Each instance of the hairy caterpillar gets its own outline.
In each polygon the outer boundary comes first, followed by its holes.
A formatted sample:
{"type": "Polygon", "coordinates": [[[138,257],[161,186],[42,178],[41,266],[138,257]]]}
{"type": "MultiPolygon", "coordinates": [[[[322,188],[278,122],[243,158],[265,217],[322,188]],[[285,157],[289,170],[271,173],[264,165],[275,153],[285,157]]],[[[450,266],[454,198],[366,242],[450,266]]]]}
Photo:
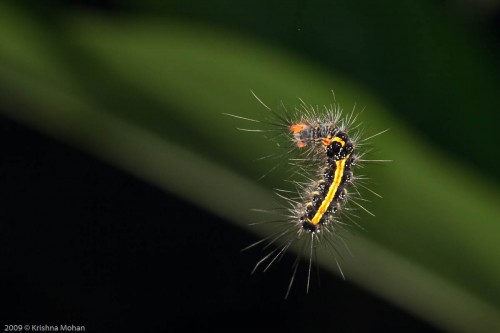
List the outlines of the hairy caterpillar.
{"type": "MultiPolygon", "coordinates": [[[[265,242],[264,249],[277,245],[255,264],[253,272],[263,265],[264,272],[275,262],[296,242],[301,242],[300,247],[308,252],[307,291],[309,290],[312,263],[317,249],[321,246],[329,250],[343,276],[338,260],[339,255],[337,249],[339,243],[347,246],[340,232],[350,222],[357,225],[354,219],[358,217],[354,211],[361,209],[372,215],[360,202],[366,200],[361,197],[361,189],[365,189],[375,195],[381,197],[365,185],[367,178],[361,175],[354,175],[355,169],[366,162],[382,162],[386,160],[369,160],[364,157],[369,151],[364,147],[367,141],[387,131],[385,130],[363,139],[354,110],[346,116],[342,116],[342,110],[337,103],[321,108],[309,105],[299,98],[301,104],[291,112],[282,104],[282,113],[274,111],[265,104],[252,92],[254,96],[269,112],[265,120],[256,120],[230,114],[226,115],[252,122],[269,125],[269,129],[238,129],[253,132],[278,132],[273,141],[284,137],[290,148],[283,153],[295,170],[293,174],[299,175],[300,180],[295,180],[296,192],[277,190],[277,195],[288,203],[284,213],[279,213],[280,229],[275,233],[245,248],[250,248],[265,242]]],[[[288,297],[298,269],[300,256],[298,255],[293,265],[293,270],[285,298],[288,297]]]]}

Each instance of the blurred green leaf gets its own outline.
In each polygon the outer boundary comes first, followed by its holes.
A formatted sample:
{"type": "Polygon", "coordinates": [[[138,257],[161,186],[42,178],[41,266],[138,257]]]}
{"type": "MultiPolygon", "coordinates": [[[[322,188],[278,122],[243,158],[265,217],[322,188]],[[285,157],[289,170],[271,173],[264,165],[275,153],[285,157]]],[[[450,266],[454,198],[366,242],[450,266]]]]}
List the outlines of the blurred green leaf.
{"type": "MultiPolygon", "coordinates": [[[[354,256],[344,263],[348,277],[443,327],[455,331],[493,331],[500,329],[500,263],[495,257],[500,250],[498,217],[500,213],[498,192],[472,170],[468,170],[435,149],[428,140],[399,122],[381,102],[347,80],[285,52],[242,36],[186,22],[165,22],[134,19],[112,20],[93,17],[77,17],[69,23],[58,53],[45,47],[42,41],[30,42],[51,32],[18,15],[20,20],[7,20],[1,34],[0,59],[8,59],[8,66],[0,65],[0,82],[3,110],[10,115],[72,142],[141,177],[198,204],[243,227],[259,218],[248,212],[248,208],[268,208],[274,205],[271,188],[281,182],[282,175],[274,173],[260,184],[253,180],[270,168],[272,162],[251,162],[274,151],[273,145],[260,136],[234,130],[245,125],[221,115],[225,112],[260,119],[264,114],[263,107],[249,94],[251,88],[273,109],[281,99],[291,106],[297,103],[297,95],[310,103],[329,104],[332,100],[330,89],[334,90],[339,103],[348,110],[356,103],[367,108],[361,117],[369,132],[390,128],[390,132],[374,140],[377,159],[394,159],[392,164],[384,166],[371,166],[367,172],[378,184],[373,188],[385,197],[369,205],[378,218],[364,217],[362,223],[368,232],[349,239],[354,256]],[[15,57],[16,53],[37,54],[36,61],[28,57],[15,57]],[[8,41],[22,40],[20,48],[8,41]]],[[[320,264],[336,273],[336,263],[325,254],[320,254],[320,264]]],[[[265,235],[269,231],[265,225],[250,229],[265,235]]]]}

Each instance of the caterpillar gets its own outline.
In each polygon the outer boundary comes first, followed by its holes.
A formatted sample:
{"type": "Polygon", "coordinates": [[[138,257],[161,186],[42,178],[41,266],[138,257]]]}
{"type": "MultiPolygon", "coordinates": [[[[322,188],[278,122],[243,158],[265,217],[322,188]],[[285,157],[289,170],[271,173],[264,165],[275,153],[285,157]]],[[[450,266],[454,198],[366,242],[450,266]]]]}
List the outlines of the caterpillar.
{"type": "MultiPolygon", "coordinates": [[[[292,113],[282,104],[282,111],[278,112],[271,109],[252,92],[254,96],[267,111],[269,115],[263,120],[252,119],[230,114],[224,115],[271,126],[267,129],[239,129],[245,131],[278,133],[271,140],[278,140],[284,137],[289,144],[287,149],[280,156],[287,158],[290,164],[295,170],[289,172],[303,179],[294,181],[296,191],[276,190],[277,195],[286,202],[285,209],[279,209],[280,218],[273,222],[279,222],[280,228],[277,232],[245,248],[245,250],[266,242],[264,249],[277,245],[256,263],[252,273],[262,266],[264,272],[275,262],[281,258],[294,243],[301,242],[301,248],[308,251],[307,292],[309,291],[312,264],[318,247],[324,247],[330,251],[342,276],[344,276],[338,259],[340,255],[337,249],[339,243],[348,248],[341,231],[350,223],[358,225],[354,219],[358,217],[354,211],[361,209],[371,215],[374,215],[359,202],[367,200],[361,196],[361,189],[366,190],[378,197],[382,197],[365,185],[367,178],[361,175],[354,175],[354,170],[366,162],[383,162],[387,160],[369,160],[364,157],[370,152],[364,147],[367,141],[387,131],[385,130],[363,139],[354,109],[346,116],[342,116],[342,110],[336,102],[332,105],[321,108],[309,105],[299,98],[300,104],[292,113]]],[[[300,253],[294,261],[292,275],[284,298],[288,297],[296,276],[300,260],[300,253]]]]}

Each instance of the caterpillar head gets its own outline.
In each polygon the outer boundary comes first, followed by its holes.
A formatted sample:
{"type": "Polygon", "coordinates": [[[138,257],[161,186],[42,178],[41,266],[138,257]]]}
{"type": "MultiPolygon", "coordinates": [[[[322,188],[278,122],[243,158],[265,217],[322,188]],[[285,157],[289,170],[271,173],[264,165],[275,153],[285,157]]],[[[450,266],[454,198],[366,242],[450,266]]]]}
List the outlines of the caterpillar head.
{"type": "Polygon", "coordinates": [[[300,122],[302,123],[294,124],[290,125],[290,129],[292,132],[294,141],[297,147],[302,148],[306,146],[309,139],[311,126],[309,124],[305,122],[300,122]]]}

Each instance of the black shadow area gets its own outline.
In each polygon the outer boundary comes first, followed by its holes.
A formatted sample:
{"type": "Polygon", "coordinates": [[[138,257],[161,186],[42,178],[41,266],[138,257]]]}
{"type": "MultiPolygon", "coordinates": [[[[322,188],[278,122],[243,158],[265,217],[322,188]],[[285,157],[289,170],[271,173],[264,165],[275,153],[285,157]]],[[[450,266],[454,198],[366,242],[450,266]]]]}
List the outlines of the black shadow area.
{"type": "Polygon", "coordinates": [[[303,280],[298,280],[291,299],[283,300],[294,257],[286,257],[269,272],[251,276],[250,272],[260,253],[239,251],[243,247],[256,241],[254,236],[199,208],[68,146],[10,120],[0,117],[0,259],[2,324],[57,325],[83,325],[87,332],[171,332],[191,330],[218,331],[225,329],[256,332],[281,331],[309,332],[326,329],[330,332],[437,332],[433,327],[377,297],[351,284],[321,272],[323,284],[306,295],[303,280]]]}

